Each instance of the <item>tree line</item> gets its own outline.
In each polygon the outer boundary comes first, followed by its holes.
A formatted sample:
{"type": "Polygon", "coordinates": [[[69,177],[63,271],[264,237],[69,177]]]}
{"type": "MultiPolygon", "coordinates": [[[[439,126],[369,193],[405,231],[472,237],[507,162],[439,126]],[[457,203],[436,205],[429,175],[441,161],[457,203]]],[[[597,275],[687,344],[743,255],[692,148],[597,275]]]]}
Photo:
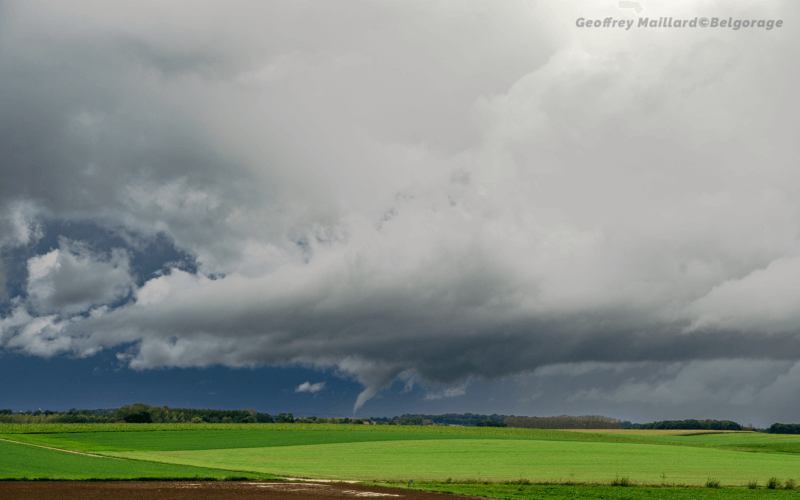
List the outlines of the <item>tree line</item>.
{"type": "Polygon", "coordinates": [[[637,424],[599,415],[539,417],[522,417],[493,414],[489,415],[467,413],[434,415],[408,414],[392,417],[372,417],[367,419],[355,418],[294,417],[292,413],[267,414],[248,409],[242,410],[191,409],[185,408],[155,407],[140,403],[119,408],[72,410],[62,412],[38,410],[14,413],[11,409],[0,409],[0,423],[30,424],[35,423],[115,423],[120,422],[141,423],[305,423],[403,425],[447,425],[530,428],[543,429],[616,429],[623,428],[646,429],[707,430],[754,430],[777,434],[800,434],[800,424],[786,424],[776,423],[765,430],[746,427],[730,420],[670,420],[641,424],[637,424]]]}
{"type": "Polygon", "coordinates": [[[709,419],[703,420],[687,419],[676,421],[662,421],[639,425],[639,429],[664,429],[693,430],[749,430],[735,422],[727,420],[713,420],[709,419]]]}
{"type": "Polygon", "coordinates": [[[370,420],[380,424],[397,425],[445,425],[468,426],[476,426],[481,422],[491,421],[500,423],[504,422],[507,416],[495,414],[490,415],[469,413],[459,414],[449,413],[438,415],[414,414],[404,414],[400,416],[395,416],[391,418],[385,417],[370,417],[370,420]]]}
{"type": "Polygon", "coordinates": [[[294,423],[341,424],[414,425],[505,426],[504,419],[508,416],[495,414],[489,415],[471,413],[434,415],[408,414],[392,417],[351,418],[345,417],[338,418],[312,417],[295,418],[292,413],[282,413],[275,415],[248,410],[226,410],[156,407],[141,403],[137,403],[119,408],[83,410],[72,409],[64,412],[46,411],[30,411],[15,413],[10,409],[0,410],[0,423],[115,423],[119,422],[136,423],[294,423]]]}
{"type": "Polygon", "coordinates": [[[14,413],[11,409],[0,410],[0,423],[13,423],[26,424],[45,423],[50,424],[63,423],[224,423],[246,424],[251,423],[302,423],[359,424],[372,423],[368,419],[332,418],[314,417],[295,418],[292,413],[281,413],[274,415],[254,411],[250,409],[240,410],[192,409],[184,408],[156,407],[141,403],[137,403],[119,408],[83,410],[72,409],[64,412],[38,410],[14,413]]]}
{"type": "Polygon", "coordinates": [[[504,421],[509,427],[522,428],[549,429],[617,429],[621,428],[621,420],[609,417],[597,415],[573,416],[562,415],[550,417],[506,417],[504,421]]]}
{"type": "Polygon", "coordinates": [[[781,434],[800,434],[800,424],[787,424],[775,423],[764,431],[768,433],[781,434]]]}
{"type": "Polygon", "coordinates": [[[141,403],[114,409],[70,410],[65,412],[43,411],[32,411],[13,413],[11,409],[0,410],[0,423],[115,423],[119,422],[138,423],[293,423],[295,419],[291,413],[281,413],[275,416],[250,410],[179,409],[166,407],[155,407],[141,403]]]}

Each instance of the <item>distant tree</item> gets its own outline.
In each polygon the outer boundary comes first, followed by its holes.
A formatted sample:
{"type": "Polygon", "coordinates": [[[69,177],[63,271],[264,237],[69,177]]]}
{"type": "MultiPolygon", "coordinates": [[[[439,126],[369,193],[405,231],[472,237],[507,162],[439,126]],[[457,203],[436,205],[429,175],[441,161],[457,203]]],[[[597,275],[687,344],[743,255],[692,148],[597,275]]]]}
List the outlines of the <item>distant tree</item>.
{"type": "Polygon", "coordinates": [[[526,428],[551,429],[618,429],[621,425],[621,421],[613,418],[597,415],[575,416],[562,415],[551,417],[506,417],[504,421],[509,427],[526,428]]]}
{"type": "Polygon", "coordinates": [[[275,421],[274,420],[269,414],[265,413],[257,413],[255,417],[258,423],[272,423],[275,421]]]}
{"type": "Polygon", "coordinates": [[[280,413],[277,419],[277,423],[294,423],[294,418],[292,413],[280,413]]]}
{"type": "Polygon", "coordinates": [[[769,433],[778,434],[800,434],[800,424],[787,424],[775,423],[768,428],[765,432],[769,433]]]}
{"type": "Polygon", "coordinates": [[[406,414],[397,419],[397,425],[413,425],[422,426],[425,420],[424,416],[420,415],[414,415],[406,414]]]}
{"type": "Polygon", "coordinates": [[[123,418],[126,423],[152,423],[151,413],[145,411],[141,411],[141,412],[130,414],[123,418]]]}
{"type": "MultiPolygon", "coordinates": [[[[152,407],[148,405],[141,403],[136,403],[136,404],[125,406],[117,409],[114,415],[116,421],[126,421],[127,423],[126,417],[135,414],[145,412],[152,415],[151,411],[152,407]]],[[[76,410],[72,409],[69,413],[72,414],[76,413],[76,410]]]]}
{"type": "Polygon", "coordinates": [[[743,426],[735,422],[727,420],[715,420],[707,419],[703,420],[689,419],[676,421],[660,421],[639,425],[640,429],[659,429],[698,430],[746,430],[743,426]]]}
{"type": "Polygon", "coordinates": [[[483,421],[477,422],[475,425],[478,427],[507,427],[507,424],[503,422],[499,422],[494,420],[485,420],[483,421]]]}
{"type": "Polygon", "coordinates": [[[448,414],[433,415],[421,414],[405,414],[400,417],[396,416],[392,418],[384,417],[370,417],[370,420],[378,424],[401,425],[450,425],[473,426],[482,421],[491,420],[502,422],[508,416],[495,414],[489,415],[482,415],[469,413],[459,414],[448,414]]]}

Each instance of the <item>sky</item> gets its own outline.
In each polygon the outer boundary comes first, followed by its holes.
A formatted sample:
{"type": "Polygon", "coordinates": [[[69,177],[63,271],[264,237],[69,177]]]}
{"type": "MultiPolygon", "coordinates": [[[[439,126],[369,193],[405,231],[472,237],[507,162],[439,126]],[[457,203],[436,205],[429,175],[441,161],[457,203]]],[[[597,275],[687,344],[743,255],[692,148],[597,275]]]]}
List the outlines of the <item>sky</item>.
{"type": "Polygon", "coordinates": [[[729,419],[758,426],[800,421],[800,98],[800,67],[796,60],[800,6],[795,0],[666,0],[386,1],[77,1],[0,0],[0,381],[0,408],[19,410],[117,407],[131,403],[326,416],[384,416],[462,412],[535,416],[599,414],[636,422],[691,418],[729,419]],[[766,21],[754,27],[718,27],[715,20],[766,21]],[[673,27],[649,26],[660,18],[673,27]]]}

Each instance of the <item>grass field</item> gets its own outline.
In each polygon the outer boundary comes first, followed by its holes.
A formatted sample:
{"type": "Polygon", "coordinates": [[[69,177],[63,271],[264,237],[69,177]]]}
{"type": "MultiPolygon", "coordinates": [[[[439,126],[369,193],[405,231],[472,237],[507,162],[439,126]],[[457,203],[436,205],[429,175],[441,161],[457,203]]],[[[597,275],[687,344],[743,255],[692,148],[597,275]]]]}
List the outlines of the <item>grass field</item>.
{"type": "Polygon", "coordinates": [[[194,466],[274,473],[278,475],[319,478],[370,480],[385,479],[416,479],[433,480],[478,478],[496,481],[509,481],[521,478],[536,482],[550,481],[609,482],[617,476],[625,476],[637,483],[659,484],[664,474],[670,483],[701,485],[710,477],[718,479],[725,485],[741,486],[754,479],[764,483],[772,476],[800,478],[800,456],[769,453],[745,453],[733,451],[692,447],[574,441],[475,439],[465,440],[447,439],[345,443],[314,445],[181,451],[117,452],[113,456],[194,466]]]}
{"type": "Polygon", "coordinates": [[[378,431],[368,432],[357,430],[335,428],[326,432],[307,430],[190,430],[186,431],[137,433],[111,432],[39,434],[14,435],[10,434],[0,434],[1,438],[71,450],[77,450],[89,453],[111,451],[164,451],[230,449],[273,447],[382,441],[429,440],[464,440],[489,438],[502,440],[535,439],[500,435],[496,436],[486,436],[478,434],[470,434],[378,431]]]}
{"type": "Polygon", "coordinates": [[[245,475],[254,479],[272,477],[266,474],[252,473],[245,474],[223,470],[182,466],[153,462],[115,460],[54,451],[26,445],[0,441],[0,479],[136,479],[147,478],[151,479],[206,478],[223,479],[227,477],[245,475]]]}
{"type": "Polygon", "coordinates": [[[503,484],[436,484],[420,484],[419,489],[442,492],[507,500],[565,500],[569,499],[592,500],[755,500],[769,499],[771,500],[798,499],[798,491],[730,488],[716,489],[696,488],[650,487],[615,487],[604,485],[525,485],[503,484]]]}
{"type": "Polygon", "coordinates": [[[675,444],[685,446],[699,446],[740,451],[759,452],[769,452],[800,453],[800,436],[734,431],[718,431],[714,432],[702,431],[632,431],[626,432],[598,431],[607,436],[619,436],[650,443],[675,444]]]}
{"type": "Polygon", "coordinates": [[[605,434],[634,436],[638,435],[649,436],[659,436],[663,435],[676,436],[690,436],[706,434],[744,433],[751,433],[748,431],[726,431],[704,430],[669,430],[657,429],[659,430],[643,429],[575,429],[566,431],[570,432],[600,434],[605,434]]]}
{"type": "Polygon", "coordinates": [[[363,480],[377,484],[415,479],[414,487],[497,498],[726,498],[798,497],[797,491],[763,489],[770,477],[800,482],[800,437],[743,432],[705,433],[607,431],[587,432],[497,428],[268,424],[233,425],[131,424],[93,425],[65,424],[48,426],[0,425],[0,438],[124,459],[87,457],[0,441],[0,478],[49,477],[71,479],[95,478],[196,477],[222,478],[228,476],[268,477],[272,475],[363,480]],[[692,488],[635,487],[627,488],[602,486],[621,476],[636,484],[696,486],[692,488]],[[698,488],[712,477],[728,488],[716,489],[698,488]],[[579,486],[549,486],[542,483],[587,483],[579,486]],[[750,490],[742,486],[754,480],[762,487],[750,490]]]}

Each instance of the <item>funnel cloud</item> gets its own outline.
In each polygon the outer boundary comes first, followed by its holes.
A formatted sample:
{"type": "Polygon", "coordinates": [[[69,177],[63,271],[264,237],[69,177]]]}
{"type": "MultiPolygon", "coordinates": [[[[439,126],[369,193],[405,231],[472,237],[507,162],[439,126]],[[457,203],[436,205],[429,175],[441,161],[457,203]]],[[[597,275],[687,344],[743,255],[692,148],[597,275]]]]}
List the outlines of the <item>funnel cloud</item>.
{"type": "MultiPolygon", "coordinates": [[[[636,20],[645,2],[506,2],[495,4],[428,2],[125,2],[112,4],[11,0],[0,11],[0,314],[0,353],[5,356],[84,359],[111,353],[121,369],[137,372],[207,368],[304,367],[361,385],[352,411],[367,414],[394,396],[417,394],[420,405],[448,405],[452,410],[540,415],[580,411],[620,416],[695,418],[748,418],[750,405],[770,408],[753,419],[791,418],[787,394],[800,395],[800,171],[798,167],[798,123],[797,2],[647,2],[647,16],[687,19],[709,15],[786,20],[780,31],[576,29],[575,18],[636,20]],[[472,403],[489,386],[496,402],[472,403]]],[[[329,389],[304,377],[286,387],[286,393],[325,394],[329,389]]]]}

